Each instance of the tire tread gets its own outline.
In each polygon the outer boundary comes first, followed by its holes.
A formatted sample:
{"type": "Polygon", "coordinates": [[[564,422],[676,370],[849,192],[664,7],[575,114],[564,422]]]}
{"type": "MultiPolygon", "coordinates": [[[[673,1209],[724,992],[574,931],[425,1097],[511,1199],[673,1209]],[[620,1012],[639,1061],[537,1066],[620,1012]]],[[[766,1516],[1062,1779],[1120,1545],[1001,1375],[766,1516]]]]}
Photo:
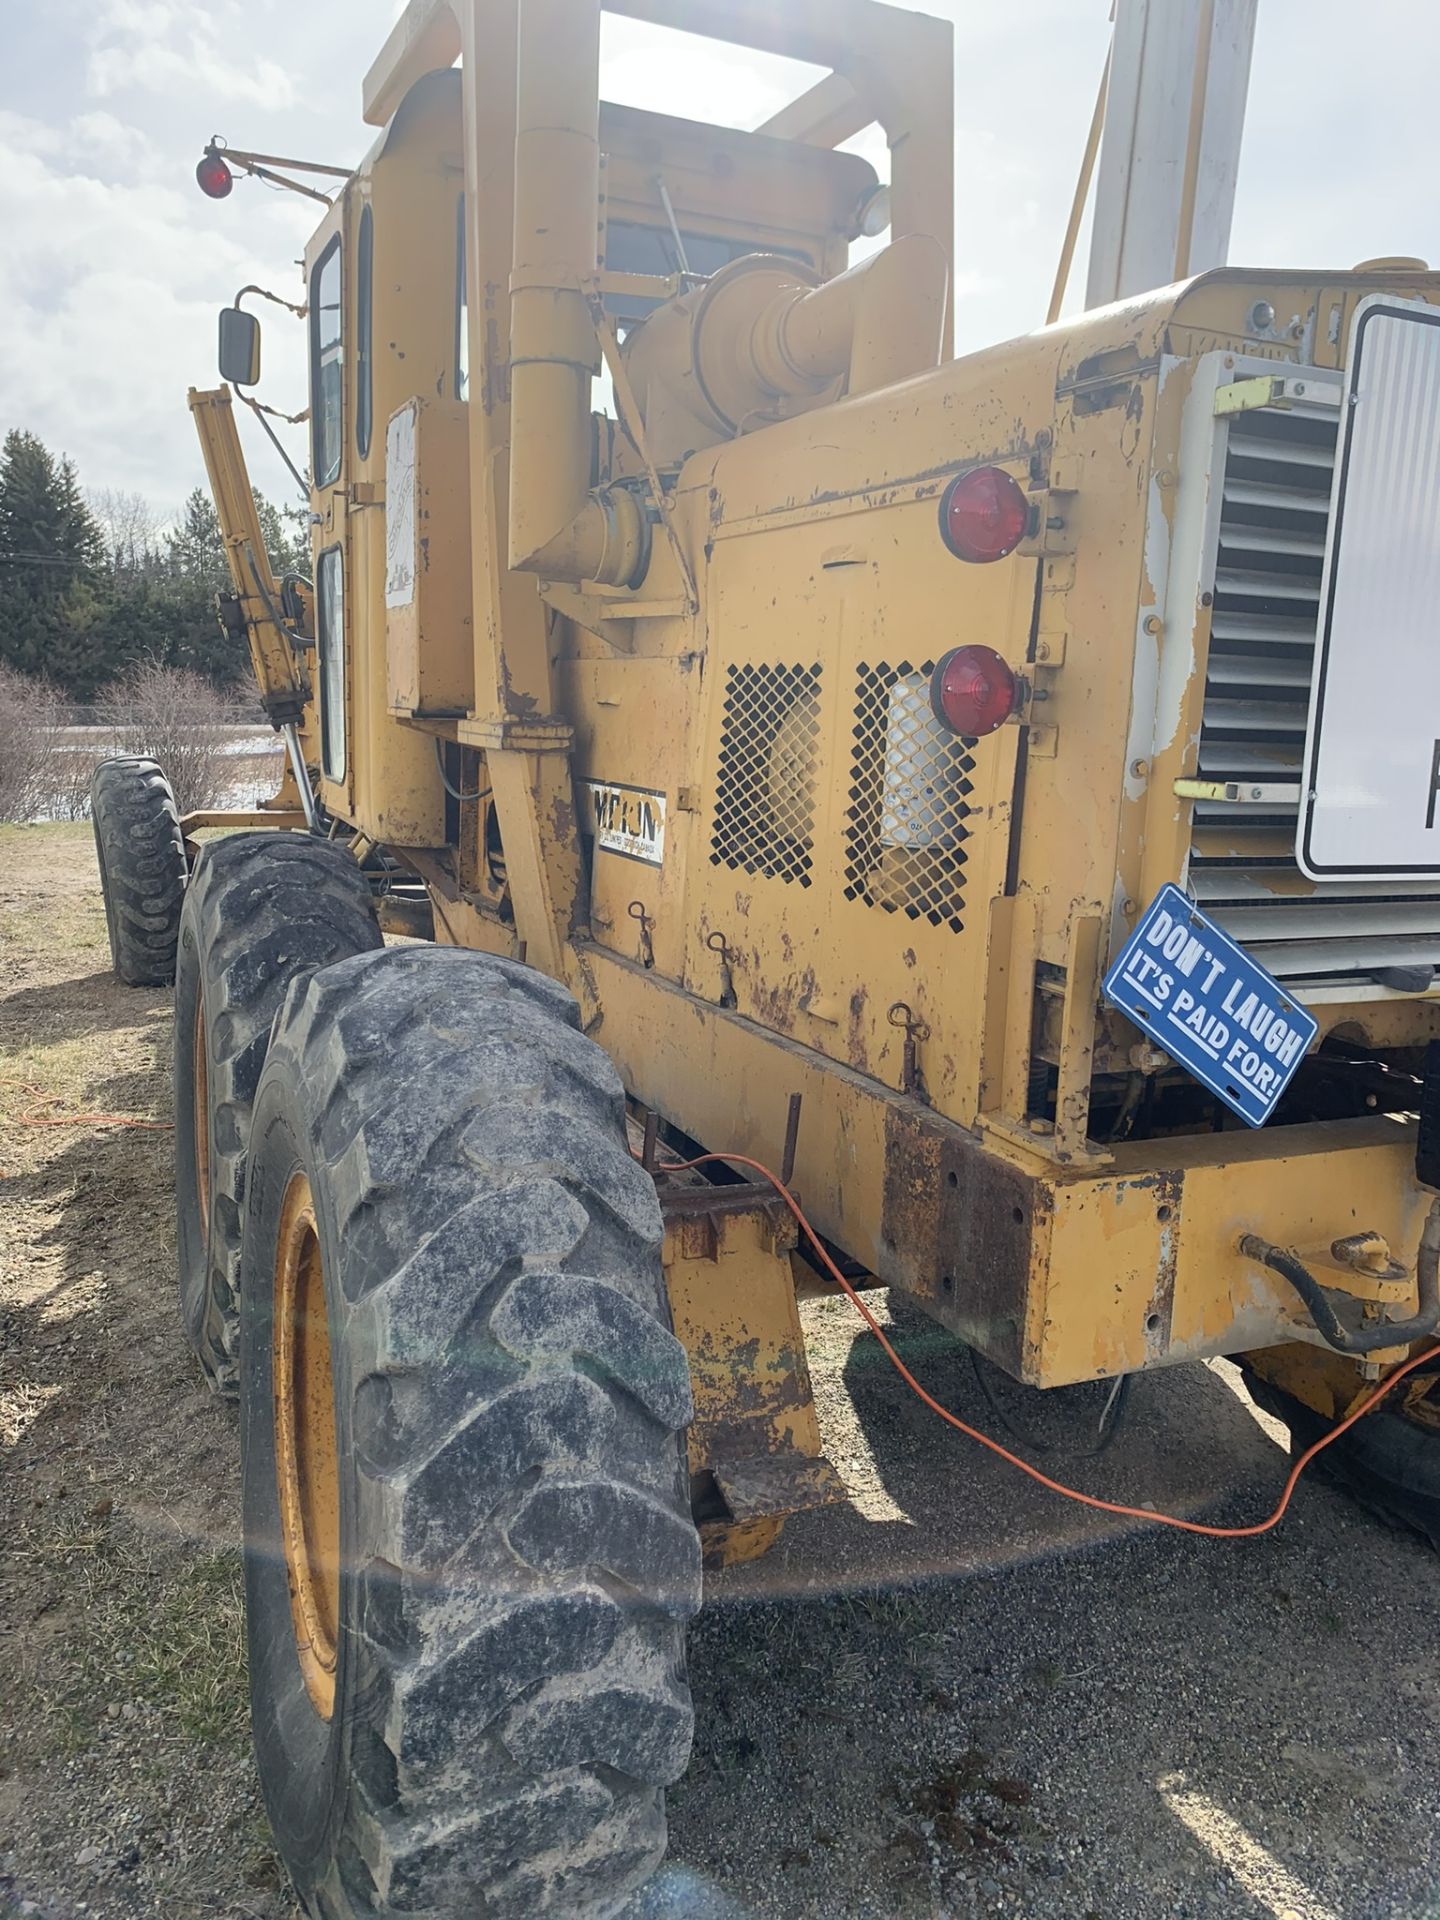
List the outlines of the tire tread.
{"type": "MultiPolygon", "coordinates": [[[[345,847],[306,835],[262,831],[231,836],[206,846],[196,867],[181,926],[182,966],[191,965],[190,948],[201,973],[211,1048],[208,1089],[211,1114],[211,1225],[203,1256],[205,1275],[191,1274],[192,1304],[186,1327],[205,1374],[224,1398],[238,1392],[238,1293],[249,1126],[272,1026],[291,982],[343,957],[380,948],[382,940],[367,880],[345,847]]],[[[176,1046],[176,1112],[191,1091],[180,1085],[182,1050],[176,1046]]],[[[188,1235],[181,1220],[182,1296],[185,1288],[188,1235]]],[[[179,1201],[183,1214],[188,1198],[181,1180],[179,1201]]]]}
{"type": "Polygon", "coordinates": [[[100,763],[91,779],[91,811],[114,971],[123,984],[134,987],[166,986],[174,983],[178,932],[187,877],[187,859],[173,792],[157,762],[137,756],[120,756],[100,763]]]}
{"type": "Polygon", "coordinates": [[[626,1152],[623,1093],[612,1064],[581,1032],[571,997],[524,967],[459,950],[414,948],[346,960],[290,989],[273,1041],[260,1101],[276,1076],[309,1105],[309,1134],[343,1239],[345,1330],[361,1508],[372,1516],[356,1613],[367,1712],[351,1733],[356,1760],[335,1859],[307,1897],[326,1920],[380,1911],[493,1917],[611,1913],[657,1863],[664,1848],[663,1787],[685,1767],[694,1720],[684,1675],[683,1623],[700,1603],[700,1556],[689,1507],[683,1435],[692,1413],[687,1356],[669,1328],[655,1190],[626,1152]],[[375,1898],[360,1895],[343,1859],[367,1862],[375,1898]]]}

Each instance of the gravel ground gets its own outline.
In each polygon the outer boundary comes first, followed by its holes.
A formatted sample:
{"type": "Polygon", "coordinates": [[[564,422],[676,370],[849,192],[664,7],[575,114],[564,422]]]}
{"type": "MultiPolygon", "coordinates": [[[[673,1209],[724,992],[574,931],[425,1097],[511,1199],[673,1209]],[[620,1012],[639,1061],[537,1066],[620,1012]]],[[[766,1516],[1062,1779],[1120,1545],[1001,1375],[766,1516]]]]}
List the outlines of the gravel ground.
{"type": "MultiPolygon", "coordinates": [[[[1365,1518],[1319,1481],[1305,1483],[1278,1531],[1252,1544],[1213,1543],[1112,1520],[1056,1499],[941,1427],[906,1391],[843,1301],[805,1307],[821,1421],[851,1504],[795,1522],[767,1561],[714,1578],[690,1647],[699,1721],[693,1767],[671,1797],[671,1858],[632,1920],[1004,1914],[1063,1920],[1234,1916],[1276,1920],[1436,1920],[1440,1915],[1440,1619],[1434,1557],[1365,1518]]],[[[208,1396],[184,1354],[172,1304],[168,995],[124,992],[109,979],[88,828],[0,829],[0,1886],[0,1914],[277,1920],[294,1912],[270,1849],[248,1756],[235,1525],[238,1501],[235,1420],[208,1396]],[[33,1124],[98,1112],[160,1122],[160,1128],[33,1124]]],[[[1282,1434],[1253,1410],[1227,1367],[1143,1379],[1115,1448],[1068,1471],[1087,1491],[1218,1520],[1268,1512],[1287,1465],[1282,1434]]],[[[959,1349],[902,1310],[894,1334],[930,1391],[980,1426],[993,1425],[959,1349]]],[[[1094,1410],[1063,1405],[1049,1419],[1077,1428],[1094,1410]]]]}

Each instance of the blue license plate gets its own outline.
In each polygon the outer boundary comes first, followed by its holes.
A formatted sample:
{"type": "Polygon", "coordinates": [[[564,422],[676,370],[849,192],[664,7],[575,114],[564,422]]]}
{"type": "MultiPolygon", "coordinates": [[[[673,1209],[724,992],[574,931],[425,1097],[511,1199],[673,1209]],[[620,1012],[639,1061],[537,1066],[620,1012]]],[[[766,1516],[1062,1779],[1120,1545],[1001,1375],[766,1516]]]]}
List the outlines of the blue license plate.
{"type": "Polygon", "coordinates": [[[1104,997],[1151,1036],[1154,1043],[1252,1127],[1265,1125],[1318,1032],[1318,1023],[1276,981],[1174,885],[1166,885],[1145,912],[1103,981],[1104,997]]]}

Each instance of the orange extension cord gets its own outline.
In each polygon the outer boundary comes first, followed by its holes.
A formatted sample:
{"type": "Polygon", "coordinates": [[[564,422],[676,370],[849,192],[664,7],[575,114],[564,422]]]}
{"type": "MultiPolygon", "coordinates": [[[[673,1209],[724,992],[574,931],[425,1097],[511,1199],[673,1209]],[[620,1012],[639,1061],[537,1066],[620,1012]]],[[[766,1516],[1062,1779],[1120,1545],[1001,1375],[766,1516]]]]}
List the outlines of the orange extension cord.
{"type": "Polygon", "coordinates": [[[1217,1527],[1142,1508],[1107,1501],[1067,1486],[1047,1475],[941,1406],[912,1376],[860,1294],[837,1268],[794,1196],[778,1176],[761,1162],[741,1155],[711,1153],[686,1162],[660,1161],[660,1171],[683,1172],[714,1163],[750,1168],[773,1186],[828,1272],[866,1322],[899,1375],[922,1402],[942,1420],[1048,1490],[1089,1508],[1214,1539],[1251,1539],[1274,1529],[1286,1512],[1299,1479],[1313,1460],[1380,1403],[1397,1383],[1426,1364],[1440,1358],[1440,1345],[1431,1348],[1400,1365],[1349,1415],[1303,1453],[1292,1466],[1276,1508],[1264,1521],[1245,1527],[1217,1527]]]}
{"type": "MultiPolygon", "coordinates": [[[[43,1114],[36,1108],[32,1108],[14,1118],[12,1124],[24,1127],[111,1127],[147,1130],[173,1130],[173,1123],[157,1121],[148,1117],[106,1113],[84,1113],[63,1115],[43,1114]]],[[[19,1085],[23,1093],[45,1105],[55,1106],[61,1104],[63,1096],[45,1093],[39,1086],[11,1081],[0,1084],[19,1085]]]]}

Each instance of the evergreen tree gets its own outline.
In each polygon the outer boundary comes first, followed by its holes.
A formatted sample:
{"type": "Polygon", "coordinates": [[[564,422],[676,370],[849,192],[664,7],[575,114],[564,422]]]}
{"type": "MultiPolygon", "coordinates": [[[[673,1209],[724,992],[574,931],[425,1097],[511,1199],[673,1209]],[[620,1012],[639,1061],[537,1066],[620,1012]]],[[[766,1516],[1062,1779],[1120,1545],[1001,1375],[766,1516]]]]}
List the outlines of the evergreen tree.
{"type": "Polygon", "coordinates": [[[197,486],[183,503],[178,521],[166,537],[164,550],[166,575],[171,579],[207,589],[212,594],[230,589],[230,580],[217,516],[210,494],[197,486]]]}
{"type": "Polygon", "coordinates": [[[104,605],[103,542],[97,525],[82,496],[73,464],[67,458],[56,459],[32,433],[11,429],[0,448],[0,659],[28,675],[48,677],[80,698],[88,698],[110,673],[100,638],[104,605]]]}
{"type": "Polygon", "coordinates": [[[277,579],[291,572],[309,578],[312,572],[310,513],[307,508],[291,504],[277,506],[255,489],[255,499],[268,552],[277,579]]]}
{"type": "MultiPolygon", "coordinates": [[[[72,462],[52,455],[34,435],[17,430],[7,433],[0,456],[0,660],[29,675],[48,678],[80,704],[91,701],[99,689],[141,657],[200,673],[224,686],[249,680],[250,662],[244,642],[220,629],[214,598],[232,587],[214,503],[204,489],[191,492],[170,532],[157,537],[155,518],[139,495],[102,492],[94,497],[98,515],[84,502],[72,462]]],[[[304,509],[276,506],[256,490],[255,503],[268,556],[275,574],[310,573],[310,519],[304,509]]]]}
{"type": "MultiPolygon", "coordinates": [[[[249,655],[243,643],[220,628],[214,606],[216,593],[231,591],[231,581],[215,508],[209,493],[198,487],[188,496],[164,549],[164,587],[152,620],[159,631],[151,648],[166,664],[188,668],[226,685],[249,677],[249,655]]],[[[288,572],[310,573],[308,515],[298,510],[279,509],[256,489],[254,497],[269,561],[277,578],[288,572]]]]}

